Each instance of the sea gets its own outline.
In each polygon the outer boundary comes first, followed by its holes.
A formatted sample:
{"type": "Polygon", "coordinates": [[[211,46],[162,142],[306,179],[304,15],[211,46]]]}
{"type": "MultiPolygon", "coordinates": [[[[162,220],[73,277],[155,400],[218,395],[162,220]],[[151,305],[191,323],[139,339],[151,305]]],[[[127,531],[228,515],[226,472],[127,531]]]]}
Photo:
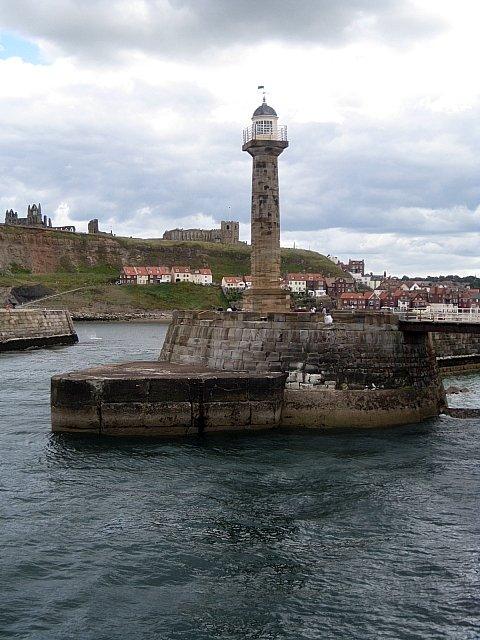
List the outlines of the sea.
{"type": "MultiPolygon", "coordinates": [[[[480,638],[480,420],[445,417],[395,429],[322,433],[312,431],[217,435],[163,441],[82,439],[50,434],[49,385],[53,374],[103,363],[157,358],[167,328],[160,324],[78,323],[78,345],[0,355],[0,639],[165,640],[431,639],[472,640],[480,638]]],[[[469,389],[449,399],[457,406],[480,406],[480,374],[448,379],[445,384],[469,389]]]]}

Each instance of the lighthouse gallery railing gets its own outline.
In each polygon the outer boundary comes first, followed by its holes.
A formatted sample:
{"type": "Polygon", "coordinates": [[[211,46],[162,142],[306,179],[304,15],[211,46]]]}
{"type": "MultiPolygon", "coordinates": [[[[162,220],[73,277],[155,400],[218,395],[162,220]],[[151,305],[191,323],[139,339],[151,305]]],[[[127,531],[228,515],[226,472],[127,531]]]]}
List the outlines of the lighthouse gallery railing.
{"type": "Polygon", "coordinates": [[[263,127],[253,124],[243,130],[243,142],[244,144],[252,140],[264,140],[287,141],[287,126],[283,125],[278,126],[270,132],[266,133],[263,127]]]}

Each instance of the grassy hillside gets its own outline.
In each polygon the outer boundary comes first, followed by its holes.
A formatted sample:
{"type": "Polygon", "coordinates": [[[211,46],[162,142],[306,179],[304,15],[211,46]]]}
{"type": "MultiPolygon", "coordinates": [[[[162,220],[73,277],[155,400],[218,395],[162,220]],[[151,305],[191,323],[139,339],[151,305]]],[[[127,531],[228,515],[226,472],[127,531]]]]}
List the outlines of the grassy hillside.
{"type": "Polygon", "coordinates": [[[33,274],[27,271],[16,269],[0,272],[0,285],[5,287],[26,285],[41,284],[57,292],[66,291],[80,287],[106,284],[111,282],[118,278],[118,270],[110,267],[98,267],[89,270],[85,269],[69,272],[61,271],[49,273],[33,274]]]}
{"type": "Polygon", "coordinates": [[[226,306],[226,301],[219,286],[205,287],[188,283],[145,286],[118,286],[110,284],[100,284],[92,285],[80,290],[41,300],[35,306],[54,309],[65,308],[76,313],[124,313],[159,310],[188,309],[213,309],[226,306]]]}
{"type": "MultiPolygon", "coordinates": [[[[220,306],[225,306],[226,302],[219,287],[204,287],[192,285],[131,286],[116,286],[111,284],[116,280],[123,265],[188,265],[194,268],[211,266],[215,282],[220,282],[223,275],[245,275],[250,273],[250,247],[246,245],[233,246],[199,242],[178,242],[155,239],[150,240],[45,231],[33,229],[16,229],[0,226],[0,256],[8,256],[8,263],[0,262],[0,287],[17,287],[25,285],[42,285],[56,292],[71,292],[42,302],[42,306],[67,308],[73,311],[108,312],[128,312],[135,310],[190,308],[208,309],[220,306]]],[[[325,275],[342,275],[340,269],[324,256],[312,251],[293,249],[282,249],[282,272],[319,272],[325,275]]]]}
{"type": "MultiPolygon", "coordinates": [[[[157,239],[143,240],[124,238],[115,238],[120,244],[130,251],[148,247],[151,251],[156,253],[156,264],[161,264],[160,260],[164,259],[164,263],[168,266],[172,264],[185,264],[178,261],[186,254],[189,258],[186,263],[195,268],[209,266],[212,270],[214,279],[219,280],[225,275],[246,275],[250,273],[250,259],[251,247],[247,245],[222,245],[214,243],[198,242],[184,242],[166,241],[157,239]],[[177,261],[171,262],[172,257],[178,256],[177,261]]],[[[340,268],[323,255],[313,251],[298,249],[282,248],[281,252],[282,260],[282,273],[304,271],[322,273],[327,276],[343,275],[340,268]]]]}

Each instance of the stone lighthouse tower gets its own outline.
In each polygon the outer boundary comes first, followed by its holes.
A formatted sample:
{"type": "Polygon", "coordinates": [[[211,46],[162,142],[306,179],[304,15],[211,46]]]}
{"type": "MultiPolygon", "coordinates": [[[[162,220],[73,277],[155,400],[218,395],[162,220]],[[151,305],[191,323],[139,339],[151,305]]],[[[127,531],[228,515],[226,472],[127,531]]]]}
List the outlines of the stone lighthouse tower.
{"type": "Polygon", "coordinates": [[[244,130],[242,151],[247,151],[253,158],[251,215],[251,261],[252,287],[244,295],[244,309],[248,311],[263,312],[284,312],[290,310],[290,296],[281,286],[280,225],[279,202],[278,157],[288,145],[287,136],[287,127],[279,125],[276,111],[267,104],[264,96],[262,104],[253,112],[252,125],[244,130]]]}

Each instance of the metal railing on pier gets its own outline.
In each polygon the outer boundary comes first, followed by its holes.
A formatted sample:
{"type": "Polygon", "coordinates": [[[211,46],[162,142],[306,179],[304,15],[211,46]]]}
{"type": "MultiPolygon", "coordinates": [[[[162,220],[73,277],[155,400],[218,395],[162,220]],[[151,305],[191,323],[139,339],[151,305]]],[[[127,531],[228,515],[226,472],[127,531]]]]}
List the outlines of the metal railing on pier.
{"type": "Polygon", "coordinates": [[[462,323],[480,323],[480,309],[474,308],[475,309],[439,310],[433,310],[429,309],[423,310],[395,310],[395,314],[403,321],[414,322],[462,323]]]}

